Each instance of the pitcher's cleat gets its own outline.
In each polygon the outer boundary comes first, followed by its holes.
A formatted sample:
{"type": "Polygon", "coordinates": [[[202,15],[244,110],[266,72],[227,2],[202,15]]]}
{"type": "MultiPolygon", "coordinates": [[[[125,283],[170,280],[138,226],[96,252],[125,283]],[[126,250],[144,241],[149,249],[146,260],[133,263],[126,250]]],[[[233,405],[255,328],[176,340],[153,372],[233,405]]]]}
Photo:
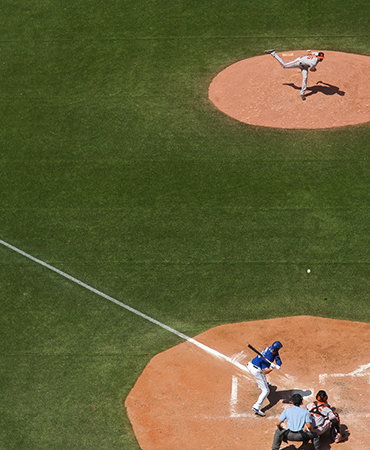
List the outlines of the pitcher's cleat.
{"type": "Polygon", "coordinates": [[[270,50],[265,50],[264,53],[269,54],[271,54],[275,52],[277,50],[273,49],[268,49],[270,50]]]}

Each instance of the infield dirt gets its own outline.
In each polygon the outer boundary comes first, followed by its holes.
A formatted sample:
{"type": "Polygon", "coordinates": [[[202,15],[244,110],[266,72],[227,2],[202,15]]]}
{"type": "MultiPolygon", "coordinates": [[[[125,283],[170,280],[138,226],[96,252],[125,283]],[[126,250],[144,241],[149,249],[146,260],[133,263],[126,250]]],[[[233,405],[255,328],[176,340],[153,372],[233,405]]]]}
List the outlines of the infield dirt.
{"type": "MultiPolygon", "coordinates": [[[[280,353],[283,363],[281,371],[274,371],[267,377],[272,391],[264,404],[265,418],[257,416],[250,410],[259,393],[254,379],[231,364],[206,353],[189,342],[182,343],[154,357],[147,366],[125,401],[129,418],[140,446],[144,450],[179,450],[224,449],[263,450],[271,448],[275,424],[284,408],[289,407],[288,400],[295,391],[303,395],[305,404],[312,400],[319,389],[327,390],[330,405],[336,406],[341,418],[343,431],[347,430],[347,438],[339,447],[344,450],[366,448],[368,444],[367,434],[370,424],[369,388],[370,368],[368,351],[370,331],[370,324],[305,316],[292,317],[240,323],[219,326],[197,336],[196,340],[234,359],[244,365],[255,355],[247,347],[248,342],[260,350],[277,339],[285,344],[280,353]]],[[[322,450],[336,447],[327,440],[323,439],[322,450]]],[[[284,444],[281,448],[292,448],[290,444],[284,444]]]]}
{"type": "MultiPolygon", "coordinates": [[[[293,129],[316,129],[337,127],[365,123],[370,121],[370,84],[368,80],[370,68],[370,57],[366,56],[325,50],[325,60],[318,64],[316,72],[309,72],[305,102],[300,99],[302,79],[301,69],[283,69],[271,55],[267,54],[242,60],[225,68],[212,81],[209,87],[209,98],[217,108],[238,121],[253,125],[293,129]]],[[[308,53],[304,50],[277,52],[287,62],[308,53]]]]}

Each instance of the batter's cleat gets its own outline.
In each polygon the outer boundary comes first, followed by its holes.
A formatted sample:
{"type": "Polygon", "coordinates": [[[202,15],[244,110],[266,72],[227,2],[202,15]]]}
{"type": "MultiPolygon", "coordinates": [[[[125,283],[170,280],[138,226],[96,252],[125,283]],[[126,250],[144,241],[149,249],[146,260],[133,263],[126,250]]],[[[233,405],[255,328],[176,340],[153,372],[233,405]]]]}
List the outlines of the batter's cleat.
{"type": "Polygon", "coordinates": [[[269,54],[271,54],[275,52],[277,50],[273,49],[268,49],[270,50],[265,50],[264,53],[269,54]]]}
{"type": "Polygon", "coordinates": [[[254,407],[252,407],[252,410],[258,415],[264,417],[265,415],[265,413],[258,409],[254,407]]]}
{"type": "Polygon", "coordinates": [[[306,99],[306,98],[305,94],[301,94],[301,98],[304,102],[306,99]]]}

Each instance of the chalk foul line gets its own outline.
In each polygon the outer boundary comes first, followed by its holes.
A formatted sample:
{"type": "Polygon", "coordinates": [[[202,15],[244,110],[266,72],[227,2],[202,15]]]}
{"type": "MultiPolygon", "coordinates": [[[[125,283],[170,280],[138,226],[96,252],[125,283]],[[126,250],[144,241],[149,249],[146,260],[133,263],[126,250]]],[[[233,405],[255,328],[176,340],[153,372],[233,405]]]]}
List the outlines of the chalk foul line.
{"type": "Polygon", "coordinates": [[[121,307],[146,320],[162,328],[188,342],[201,349],[207,353],[219,359],[226,361],[245,373],[249,373],[245,366],[241,364],[237,361],[200,342],[173,328],[126,304],[112,297],[76,278],[45,262],[29,254],[5,241],[0,239],[0,244],[9,249],[61,276],[99,296],[121,307]]]}
{"type": "Polygon", "coordinates": [[[344,377],[370,377],[370,363],[364,365],[362,365],[357,369],[353,370],[352,372],[346,373],[323,374],[320,374],[319,377],[320,383],[323,383],[327,377],[341,378],[344,377]]]}

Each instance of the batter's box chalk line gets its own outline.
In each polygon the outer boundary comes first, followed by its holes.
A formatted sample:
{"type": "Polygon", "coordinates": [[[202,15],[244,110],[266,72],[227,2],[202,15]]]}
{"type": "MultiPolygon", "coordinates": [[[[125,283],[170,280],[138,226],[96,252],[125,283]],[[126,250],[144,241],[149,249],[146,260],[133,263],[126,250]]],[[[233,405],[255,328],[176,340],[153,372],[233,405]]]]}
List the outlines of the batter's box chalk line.
{"type": "MultiPolygon", "coordinates": [[[[230,401],[230,418],[250,418],[255,416],[255,413],[247,411],[245,410],[251,408],[243,402],[240,401],[239,391],[241,383],[246,377],[241,378],[238,376],[232,376],[231,390],[230,401]]],[[[293,393],[300,393],[304,397],[309,397],[313,394],[313,389],[303,390],[299,388],[291,388],[286,396],[282,395],[281,400],[287,402],[290,398],[293,393]]],[[[280,414],[278,415],[272,415],[268,417],[272,418],[278,418],[280,414]]]]}
{"type": "Polygon", "coordinates": [[[331,378],[356,377],[369,377],[368,383],[369,381],[370,383],[370,363],[363,365],[351,372],[347,373],[324,374],[319,374],[319,379],[320,383],[324,383],[325,382],[327,378],[331,378]]]}
{"type": "Polygon", "coordinates": [[[231,356],[231,360],[235,362],[242,363],[245,361],[248,361],[248,356],[246,352],[244,351],[240,351],[240,352],[235,354],[231,356]]]}
{"type": "MultiPolygon", "coordinates": [[[[256,413],[248,411],[251,405],[247,405],[239,400],[240,381],[245,380],[247,377],[232,376],[232,381],[230,401],[230,413],[228,417],[222,416],[218,417],[212,416],[212,419],[226,420],[229,419],[247,419],[256,418],[256,413]]],[[[360,417],[361,419],[370,418],[370,413],[359,411],[343,411],[339,414],[344,418],[349,418],[360,417]]],[[[305,391],[298,389],[291,389],[292,395],[294,392],[299,393],[308,400],[312,397],[313,389],[309,389],[305,391]]],[[[281,409],[277,414],[268,414],[263,420],[270,419],[275,420],[279,418],[281,413],[281,409]]],[[[361,373],[369,368],[369,364],[361,367],[361,373]]],[[[369,374],[359,375],[352,375],[350,374],[339,374],[346,376],[365,376],[369,374]]],[[[286,407],[291,406],[287,404],[286,407]]]]}

